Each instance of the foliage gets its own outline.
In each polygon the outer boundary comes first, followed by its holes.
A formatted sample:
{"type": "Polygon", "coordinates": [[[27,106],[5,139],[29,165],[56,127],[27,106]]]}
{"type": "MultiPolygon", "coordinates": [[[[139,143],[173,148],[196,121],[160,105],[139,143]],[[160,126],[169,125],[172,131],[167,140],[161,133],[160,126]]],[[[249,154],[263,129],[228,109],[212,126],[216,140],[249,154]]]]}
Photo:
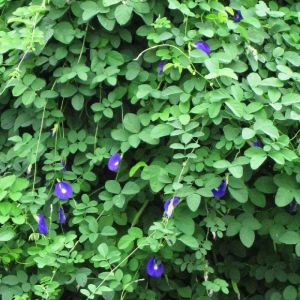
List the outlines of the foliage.
{"type": "Polygon", "coordinates": [[[300,232],[299,211],[288,212],[293,199],[300,204],[300,159],[299,132],[300,110],[300,30],[299,21],[300,5],[297,1],[219,0],[83,0],[23,0],[17,1],[1,0],[0,47],[0,149],[0,260],[1,266],[0,293],[3,300],[51,299],[237,299],[278,299],[291,300],[300,298],[300,232]],[[63,180],[72,185],[73,198],[62,201],[54,195],[54,184],[63,180]],[[146,272],[147,262],[152,256],[164,264],[164,276],[151,279],[146,272]],[[107,169],[108,159],[115,153],[123,154],[117,172],[107,169]],[[39,234],[37,214],[43,214],[49,229],[48,235],[39,234]],[[164,202],[176,195],[181,200],[164,214],[164,202]],[[227,193],[217,199],[211,191],[218,187],[222,179],[227,193]],[[58,210],[61,206],[67,219],[66,224],[58,224],[58,210]],[[235,19],[233,10],[240,10],[243,18],[235,19]]]}

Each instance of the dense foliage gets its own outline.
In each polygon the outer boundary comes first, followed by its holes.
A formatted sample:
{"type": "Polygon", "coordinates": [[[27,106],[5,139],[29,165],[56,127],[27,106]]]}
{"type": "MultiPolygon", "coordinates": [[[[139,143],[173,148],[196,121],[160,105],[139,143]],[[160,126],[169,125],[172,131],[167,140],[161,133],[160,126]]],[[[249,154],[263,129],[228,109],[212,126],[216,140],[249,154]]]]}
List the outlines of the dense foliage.
{"type": "Polygon", "coordinates": [[[0,150],[0,295],[3,300],[52,299],[148,299],[214,299],[291,300],[300,299],[300,220],[297,206],[300,201],[300,148],[299,144],[300,98],[300,5],[299,1],[217,0],[18,0],[1,0],[0,45],[0,150]]]}

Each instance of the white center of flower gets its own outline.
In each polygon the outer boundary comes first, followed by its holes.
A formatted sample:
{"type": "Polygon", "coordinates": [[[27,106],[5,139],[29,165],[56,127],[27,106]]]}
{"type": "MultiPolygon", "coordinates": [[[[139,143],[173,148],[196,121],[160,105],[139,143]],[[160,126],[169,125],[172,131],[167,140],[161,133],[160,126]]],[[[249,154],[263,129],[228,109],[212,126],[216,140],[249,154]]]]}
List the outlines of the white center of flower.
{"type": "Polygon", "coordinates": [[[67,189],[64,188],[62,184],[60,184],[60,187],[61,193],[66,194],[67,193],[67,189]]]}
{"type": "Polygon", "coordinates": [[[118,166],[119,165],[119,161],[116,161],[114,164],[114,166],[118,166]]]}
{"type": "Polygon", "coordinates": [[[158,265],[156,264],[154,264],[154,270],[157,270],[158,269],[158,265]]]}
{"type": "Polygon", "coordinates": [[[173,200],[174,199],[173,197],[169,204],[167,210],[166,215],[167,213],[168,218],[169,217],[171,216],[174,209],[173,200]]]}

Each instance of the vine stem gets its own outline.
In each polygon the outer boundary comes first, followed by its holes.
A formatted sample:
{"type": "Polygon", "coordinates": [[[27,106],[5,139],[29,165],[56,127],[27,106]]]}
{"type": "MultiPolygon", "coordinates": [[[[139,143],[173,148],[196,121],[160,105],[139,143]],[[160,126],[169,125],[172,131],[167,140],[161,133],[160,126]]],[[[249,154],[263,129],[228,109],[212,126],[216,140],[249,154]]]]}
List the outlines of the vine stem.
{"type": "MultiPolygon", "coordinates": [[[[32,28],[31,38],[29,46],[25,52],[21,58],[21,59],[14,71],[11,74],[15,72],[19,72],[21,66],[26,56],[30,51],[28,49],[31,49],[33,45],[33,39],[37,23],[38,23],[39,12],[38,12],[35,14],[34,21],[32,28]]],[[[16,78],[13,75],[7,82],[4,88],[0,93],[0,96],[3,95],[3,94],[9,86],[11,82],[16,78]]],[[[45,7],[46,3],[46,0],[43,0],[41,7],[45,7]]]]}
{"type": "Polygon", "coordinates": [[[95,289],[86,299],[94,299],[90,297],[93,296],[94,296],[96,292],[106,281],[116,269],[117,269],[128,259],[138,250],[139,250],[139,246],[138,246],[117,265],[110,271],[100,283],[95,289]]]}
{"type": "MultiPolygon", "coordinates": [[[[33,179],[32,192],[33,192],[35,188],[35,184],[37,172],[37,160],[38,154],[41,138],[44,122],[45,114],[47,103],[48,102],[46,102],[43,108],[42,117],[39,133],[38,137],[38,141],[37,143],[35,156],[34,165],[34,172],[33,179]]],[[[55,80],[52,86],[51,90],[53,90],[56,84],[56,80],[55,80]]]]}
{"type": "Polygon", "coordinates": [[[84,38],[83,41],[80,53],[77,63],[79,63],[81,59],[83,52],[84,47],[86,39],[87,32],[89,24],[89,22],[87,22],[85,30],[84,38]]]}
{"type": "Polygon", "coordinates": [[[134,59],[135,61],[139,59],[142,55],[150,50],[156,49],[162,47],[170,47],[175,49],[181,53],[183,55],[189,60],[190,64],[192,67],[194,72],[209,82],[211,82],[203,76],[200,72],[198,72],[195,66],[188,55],[178,47],[171,44],[159,44],[161,45],[156,45],[148,48],[144,50],[134,59]]]}

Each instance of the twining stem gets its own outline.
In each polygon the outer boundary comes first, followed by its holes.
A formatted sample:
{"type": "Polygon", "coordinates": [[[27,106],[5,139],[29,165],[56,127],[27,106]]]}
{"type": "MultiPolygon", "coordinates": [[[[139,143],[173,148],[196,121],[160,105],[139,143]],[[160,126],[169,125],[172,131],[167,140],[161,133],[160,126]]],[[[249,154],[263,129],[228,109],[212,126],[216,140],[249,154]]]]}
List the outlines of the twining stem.
{"type": "MultiPolygon", "coordinates": [[[[178,47],[171,44],[159,44],[161,45],[156,45],[148,48],[142,51],[134,60],[138,60],[143,54],[150,50],[151,50],[162,47],[170,47],[176,49],[178,51],[188,59],[190,64],[192,67],[194,72],[200,76],[200,77],[205,78],[200,72],[198,72],[195,66],[188,55],[184,52],[178,47]]],[[[208,81],[210,80],[205,79],[208,81]]]]}

